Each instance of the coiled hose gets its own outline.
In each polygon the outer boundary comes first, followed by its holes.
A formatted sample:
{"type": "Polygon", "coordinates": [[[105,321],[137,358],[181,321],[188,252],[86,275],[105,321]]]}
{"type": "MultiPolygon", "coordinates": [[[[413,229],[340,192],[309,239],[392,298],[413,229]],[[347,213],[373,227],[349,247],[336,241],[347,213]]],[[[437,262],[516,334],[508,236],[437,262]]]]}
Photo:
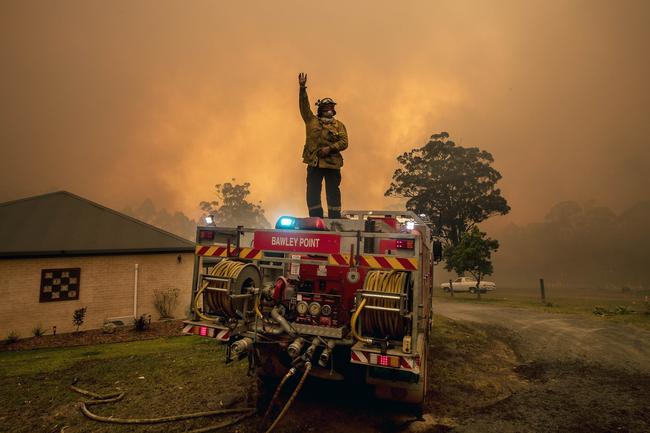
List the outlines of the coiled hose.
{"type": "MultiPolygon", "coordinates": [[[[370,344],[372,339],[363,335],[370,335],[382,338],[389,337],[395,339],[401,339],[405,333],[404,322],[398,312],[366,309],[363,321],[359,320],[360,314],[366,305],[370,305],[388,308],[399,308],[400,300],[381,298],[363,298],[351,319],[351,328],[354,338],[358,341],[370,344]],[[361,327],[361,332],[356,328],[361,327]]],[[[391,271],[369,271],[364,282],[364,290],[381,293],[398,295],[404,292],[408,276],[407,272],[391,271]]]]}
{"type": "MultiPolygon", "coordinates": [[[[209,271],[209,275],[217,277],[229,278],[236,294],[240,292],[246,287],[259,287],[261,283],[261,279],[258,268],[253,264],[223,259],[209,271]]],[[[230,317],[237,317],[237,309],[241,307],[240,303],[233,303],[232,299],[227,292],[219,291],[210,291],[203,299],[207,307],[218,314],[230,317]]],[[[216,319],[207,315],[199,308],[199,304],[205,291],[209,288],[218,288],[225,289],[227,282],[206,281],[203,282],[194,299],[194,310],[198,316],[204,320],[211,321],[216,319]]],[[[255,312],[261,315],[258,307],[255,312]]]]}

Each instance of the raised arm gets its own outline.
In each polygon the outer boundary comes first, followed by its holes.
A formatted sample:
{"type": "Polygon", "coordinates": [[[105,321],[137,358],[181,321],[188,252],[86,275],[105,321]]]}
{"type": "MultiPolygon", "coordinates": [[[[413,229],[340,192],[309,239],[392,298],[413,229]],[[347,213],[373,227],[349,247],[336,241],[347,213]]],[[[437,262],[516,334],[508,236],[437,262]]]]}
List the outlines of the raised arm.
{"type": "Polygon", "coordinates": [[[300,73],[298,79],[300,88],[299,93],[299,106],[301,115],[304,121],[306,122],[312,119],[315,116],[311,110],[307,93],[306,89],[307,75],[304,73],[300,73]]]}

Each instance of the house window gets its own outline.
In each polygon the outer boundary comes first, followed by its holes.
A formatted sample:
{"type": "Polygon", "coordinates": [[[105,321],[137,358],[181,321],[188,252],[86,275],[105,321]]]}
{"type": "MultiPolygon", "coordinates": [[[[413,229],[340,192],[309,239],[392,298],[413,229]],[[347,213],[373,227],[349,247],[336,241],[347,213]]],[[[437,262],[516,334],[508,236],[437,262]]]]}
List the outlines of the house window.
{"type": "Polygon", "coordinates": [[[41,275],[40,302],[62,301],[79,299],[80,268],[69,268],[67,269],[43,269],[41,275]]]}

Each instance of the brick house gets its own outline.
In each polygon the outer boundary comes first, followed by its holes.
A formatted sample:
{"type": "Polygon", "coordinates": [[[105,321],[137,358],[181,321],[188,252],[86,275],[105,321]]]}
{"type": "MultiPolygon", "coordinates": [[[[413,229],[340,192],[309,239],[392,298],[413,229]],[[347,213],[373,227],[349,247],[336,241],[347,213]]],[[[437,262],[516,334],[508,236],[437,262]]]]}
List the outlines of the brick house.
{"type": "Polygon", "coordinates": [[[65,191],[61,191],[0,204],[0,328],[0,340],[13,331],[24,337],[31,336],[32,331],[39,323],[49,335],[55,325],[58,333],[73,331],[72,317],[75,309],[87,307],[86,319],[82,329],[100,328],[107,320],[120,320],[126,324],[142,314],[151,314],[153,321],[159,318],[153,303],[154,289],[177,288],[180,292],[179,303],[173,316],[181,318],[187,314],[191,292],[194,244],[185,239],[88,200],[65,191]]]}

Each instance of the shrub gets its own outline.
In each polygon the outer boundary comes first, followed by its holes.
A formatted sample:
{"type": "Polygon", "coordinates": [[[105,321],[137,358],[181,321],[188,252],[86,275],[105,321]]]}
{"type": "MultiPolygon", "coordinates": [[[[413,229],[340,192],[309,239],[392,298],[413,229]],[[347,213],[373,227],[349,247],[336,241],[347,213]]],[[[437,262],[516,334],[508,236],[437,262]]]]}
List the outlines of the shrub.
{"type": "Polygon", "coordinates": [[[610,311],[605,308],[601,306],[595,306],[592,311],[593,314],[601,316],[610,315],[611,313],[610,311]]]}
{"type": "Polygon", "coordinates": [[[615,314],[620,315],[624,315],[633,314],[635,311],[626,306],[618,305],[620,306],[617,306],[614,312],[615,314]]]}
{"type": "Polygon", "coordinates": [[[11,344],[16,343],[19,339],[19,334],[15,331],[11,331],[8,335],[5,341],[7,345],[8,344],[11,344]]]}
{"type": "Polygon", "coordinates": [[[83,307],[74,311],[73,316],[73,325],[75,325],[77,329],[77,333],[79,331],[80,326],[82,326],[85,320],[86,312],[87,308],[83,307]]]}
{"type": "Polygon", "coordinates": [[[39,322],[32,330],[32,335],[35,337],[40,337],[44,335],[45,335],[45,329],[44,329],[42,324],[40,323],[39,322]]]}
{"type": "Polygon", "coordinates": [[[156,289],[154,292],[154,305],[161,318],[173,318],[173,313],[177,306],[180,291],[176,288],[169,288],[164,290],[156,289]]]}
{"type": "Polygon", "coordinates": [[[140,332],[144,331],[148,329],[149,329],[151,321],[151,315],[147,315],[149,316],[143,314],[139,318],[135,319],[134,320],[134,330],[140,332]]]}

